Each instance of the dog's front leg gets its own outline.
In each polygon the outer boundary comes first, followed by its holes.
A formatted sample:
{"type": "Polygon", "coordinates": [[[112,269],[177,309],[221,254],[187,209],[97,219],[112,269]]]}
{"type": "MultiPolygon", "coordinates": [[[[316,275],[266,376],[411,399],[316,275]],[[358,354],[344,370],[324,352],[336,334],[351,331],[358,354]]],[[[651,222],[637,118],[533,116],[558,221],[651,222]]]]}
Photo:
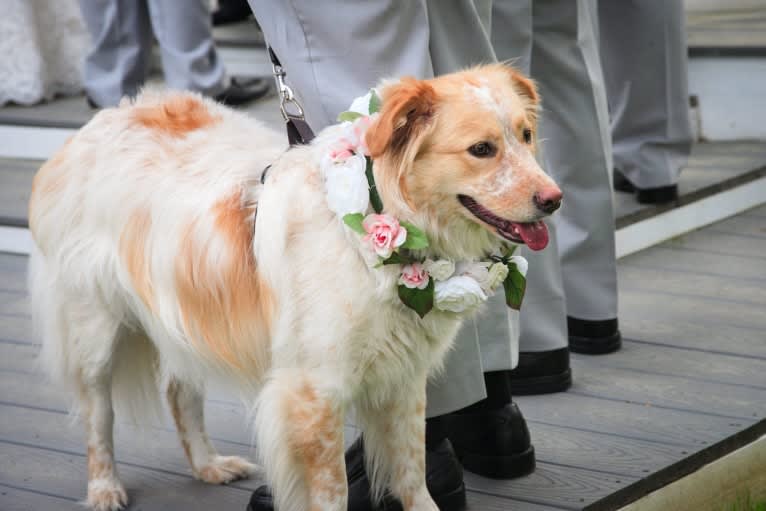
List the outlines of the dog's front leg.
{"type": "Polygon", "coordinates": [[[260,394],[256,414],[256,439],[259,456],[266,468],[268,478],[272,486],[276,507],[280,511],[304,510],[317,511],[347,511],[347,481],[345,471],[343,428],[343,407],[340,397],[341,393],[327,386],[332,377],[322,377],[295,370],[275,372],[260,394]]]}
{"type": "Polygon", "coordinates": [[[405,511],[439,511],[428,492],[425,481],[425,434],[426,376],[422,375],[405,388],[397,389],[396,396],[390,399],[385,406],[372,408],[360,407],[360,418],[362,423],[366,458],[368,462],[368,473],[372,475],[373,492],[378,497],[389,489],[401,501],[405,511]]]}

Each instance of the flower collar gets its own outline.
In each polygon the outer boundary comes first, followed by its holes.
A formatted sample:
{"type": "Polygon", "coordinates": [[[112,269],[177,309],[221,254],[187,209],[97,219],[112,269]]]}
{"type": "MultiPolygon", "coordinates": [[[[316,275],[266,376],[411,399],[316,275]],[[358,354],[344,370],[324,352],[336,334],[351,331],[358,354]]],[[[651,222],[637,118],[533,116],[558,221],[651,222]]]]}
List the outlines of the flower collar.
{"type": "Polygon", "coordinates": [[[398,295],[403,304],[412,309],[422,318],[433,308],[458,313],[474,309],[483,303],[503,283],[507,306],[519,311],[525,291],[526,283],[527,262],[523,257],[513,255],[514,247],[510,247],[503,253],[489,255],[486,261],[468,261],[458,262],[442,259],[435,260],[422,257],[417,254],[430,245],[427,235],[410,222],[399,220],[383,212],[383,205],[375,185],[372,160],[365,142],[366,131],[377,117],[381,102],[376,90],[372,89],[368,94],[354,100],[349,110],[340,114],[338,118],[340,124],[320,163],[324,178],[328,207],[337,214],[347,227],[361,235],[363,246],[377,255],[379,261],[375,266],[399,265],[401,269],[398,281],[398,295]],[[374,213],[366,214],[371,207],[374,213]]]}

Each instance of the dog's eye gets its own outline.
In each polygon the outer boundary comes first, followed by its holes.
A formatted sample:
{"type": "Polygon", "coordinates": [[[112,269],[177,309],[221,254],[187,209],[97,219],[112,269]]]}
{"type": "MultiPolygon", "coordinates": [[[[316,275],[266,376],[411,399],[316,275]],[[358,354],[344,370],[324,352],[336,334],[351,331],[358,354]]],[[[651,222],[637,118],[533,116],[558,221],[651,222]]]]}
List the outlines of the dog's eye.
{"type": "Polygon", "coordinates": [[[496,147],[492,143],[488,142],[482,142],[475,144],[468,149],[469,153],[474,156],[480,158],[486,158],[494,156],[496,152],[496,147]]]}
{"type": "Polygon", "coordinates": [[[532,134],[531,129],[527,128],[526,127],[523,131],[523,135],[524,141],[527,144],[531,144],[532,140],[532,134]]]}

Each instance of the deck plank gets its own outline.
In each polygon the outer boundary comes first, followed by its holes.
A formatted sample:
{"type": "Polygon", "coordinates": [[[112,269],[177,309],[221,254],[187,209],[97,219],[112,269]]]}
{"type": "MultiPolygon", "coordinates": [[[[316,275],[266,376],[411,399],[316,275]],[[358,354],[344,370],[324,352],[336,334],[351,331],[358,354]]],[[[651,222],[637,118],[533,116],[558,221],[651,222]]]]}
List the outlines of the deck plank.
{"type": "Polygon", "coordinates": [[[41,489],[30,488],[26,487],[15,487],[0,483],[0,508],[4,511],[44,511],[48,510],[65,511],[83,511],[83,506],[79,504],[78,499],[57,495],[50,494],[41,489]]]}
{"type": "MultiPolygon", "coordinates": [[[[244,509],[249,497],[250,491],[232,486],[210,486],[193,479],[161,471],[121,464],[120,476],[133,502],[140,502],[141,511],[167,511],[169,507],[193,511],[214,509],[244,509]]],[[[81,499],[85,498],[87,468],[85,456],[77,452],[57,451],[31,445],[16,445],[0,440],[0,482],[18,487],[39,488],[49,493],[71,499],[81,499]]]]}
{"type": "Polygon", "coordinates": [[[26,219],[32,179],[41,163],[39,160],[11,159],[0,159],[0,195],[0,218],[9,218],[26,219]]]}
{"type": "Polygon", "coordinates": [[[757,422],[755,417],[745,420],[733,420],[729,418],[712,416],[693,412],[652,406],[577,394],[569,392],[564,394],[555,394],[541,398],[537,396],[523,396],[515,398],[529,422],[538,423],[600,433],[606,433],[622,437],[627,440],[634,439],[681,447],[678,454],[689,453],[689,448],[710,444],[735,433],[741,429],[757,422]]]}
{"type": "Polygon", "coordinates": [[[571,509],[579,509],[628,484],[634,482],[637,478],[625,475],[608,474],[572,467],[560,466],[544,463],[538,463],[535,472],[526,477],[508,481],[488,479],[469,472],[465,473],[465,484],[468,489],[479,489],[483,492],[499,496],[521,498],[537,504],[549,505],[571,509]]]}
{"type": "Polygon", "coordinates": [[[723,385],[722,390],[727,385],[742,385],[766,391],[766,380],[763,374],[765,361],[738,355],[693,351],[678,347],[647,344],[642,342],[623,338],[623,348],[609,357],[603,357],[596,360],[588,356],[572,354],[572,362],[576,365],[575,378],[582,374],[596,374],[602,368],[633,371],[644,375],[648,378],[652,375],[661,379],[665,376],[685,378],[691,382],[698,381],[723,385]]]}

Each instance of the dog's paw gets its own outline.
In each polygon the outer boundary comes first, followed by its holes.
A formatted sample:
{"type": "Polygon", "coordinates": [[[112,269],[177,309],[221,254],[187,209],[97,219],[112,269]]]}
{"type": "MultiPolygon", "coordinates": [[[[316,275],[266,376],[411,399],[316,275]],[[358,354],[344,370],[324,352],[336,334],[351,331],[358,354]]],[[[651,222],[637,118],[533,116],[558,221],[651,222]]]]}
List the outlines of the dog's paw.
{"type": "Polygon", "coordinates": [[[225,484],[235,480],[247,478],[251,476],[256,470],[256,466],[243,458],[236,456],[216,456],[211,462],[203,466],[195,472],[199,479],[210,484],[225,484]]]}
{"type": "Polygon", "coordinates": [[[88,493],[86,502],[87,506],[96,511],[117,511],[122,509],[127,505],[128,499],[125,489],[119,481],[114,479],[97,479],[88,482],[88,493]]]}

